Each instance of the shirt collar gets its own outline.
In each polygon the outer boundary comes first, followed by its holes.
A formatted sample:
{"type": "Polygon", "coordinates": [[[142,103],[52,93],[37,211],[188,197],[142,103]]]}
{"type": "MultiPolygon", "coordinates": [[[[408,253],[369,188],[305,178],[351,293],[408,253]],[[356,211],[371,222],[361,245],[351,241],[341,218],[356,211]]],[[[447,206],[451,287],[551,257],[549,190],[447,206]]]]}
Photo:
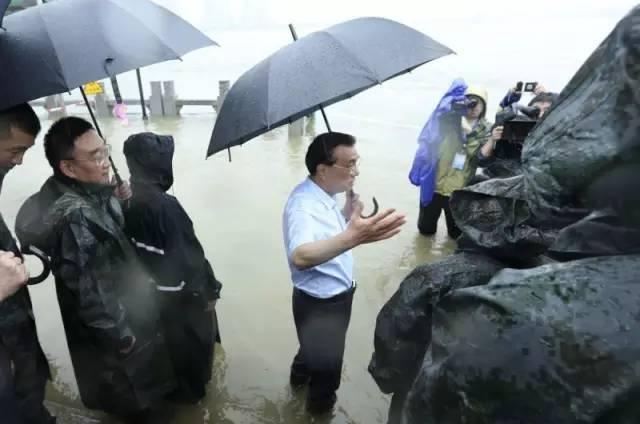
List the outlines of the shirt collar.
{"type": "Polygon", "coordinates": [[[307,177],[307,184],[313,194],[329,209],[334,209],[337,205],[336,196],[331,196],[318,185],[315,183],[311,177],[307,177]]]}

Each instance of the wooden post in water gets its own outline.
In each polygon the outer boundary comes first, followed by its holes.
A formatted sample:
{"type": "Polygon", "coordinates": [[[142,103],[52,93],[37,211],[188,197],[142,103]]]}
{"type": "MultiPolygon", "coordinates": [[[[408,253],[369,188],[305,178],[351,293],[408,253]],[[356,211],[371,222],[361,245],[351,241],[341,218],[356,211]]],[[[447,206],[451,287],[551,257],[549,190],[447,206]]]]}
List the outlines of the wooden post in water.
{"type": "Polygon", "coordinates": [[[299,138],[303,136],[304,134],[304,118],[302,118],[290,123],[288,127],[288,134],[289,138],[299,138]]]}
{"type": "Polygon", "coordinates": [[[220,109],[225,98],[229,90],[230,86],[230,81],[226,80],[223,80],[219,81],[219,93],[215,106],[216,113],[219,113],[220,109]]]}
{"type": "Polygon", "coordinates": [[[61,94],[46,96],[44,106],[48,113],[48,118],[51,120],[56,120],[67,115],[66,112],[66,107],[64,99],[61,94]]]}
{"type": "Polygon", "coordinates": [[[95,112],[97,117],[102,118],[106,118],[111,116],[111,112],[110,108],[108,104],[108,98],[105,90],[105,86],[103,82],[98,82],[98,83],[102,89],[102,93],[94,95],[95,103],[95,112]]]}
{"type": "Polygon", "coordinates": [[[164,116],[162,87],[160,81],[153,81],[150,83],[151,87],[151,93],[149,101],[150,114],[154,117],[160,116],[164,116]]]}
{"type": "Polygon", "coordinates": [[[175,91],[175,86],[174,81],[163,81],[163,90],[164,92],[162,98],[163,110],[165,116],[178,116],[179,112],[176,102],[177,98],[175,91]]]}
{"type": "Polygon", "coordinates": [[[304,132],[306,136],[314,137],[316,134],[315,127],[316,117],[315,112],[311,113],[311,114],[304,118],[305,124],[304,132]]]}

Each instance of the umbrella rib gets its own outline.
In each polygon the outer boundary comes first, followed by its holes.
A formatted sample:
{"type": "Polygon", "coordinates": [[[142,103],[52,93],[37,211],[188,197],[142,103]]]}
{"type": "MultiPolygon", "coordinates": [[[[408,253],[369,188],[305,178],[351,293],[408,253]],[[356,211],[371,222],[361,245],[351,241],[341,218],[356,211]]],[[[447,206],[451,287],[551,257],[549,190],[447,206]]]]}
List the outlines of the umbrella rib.
{"type": "MultiPolygon", "coordinates": [[[[49,30],[49,26],[46,20],[42,14],[41,9],[37,9],[38,14],[42,23],[43,23],[43,27],[48,36],[48,38],[54,51],[55,58],[58,63],[58,68],[61,72],[55,72],[55,67],[49,67],[51,71],[58,74],[60,78],[64,83],[67,90],[73,89],[76,87],[71,87],[65,75],[63,64],[58,53],[58,50],[53,38],[49,30]]],[[[46,2],[39,7],[51,7],[51,5],[47,6],[46,2]]]]}
{"type": "MultiPolygon", "coordinates": [[[[112,2],[112,4],[120,9],[129,16],[133,18],[144,26],[150,33],[154,35],[159,42],[174,54],[176,60],[181,60],[181,55],[179,54],[171,47],[151,28],[142,20],[137,15],[130,12],[115,2],[112,2]]],[[[191,24],[185,21],[187,24],[192,26],[195,30],[200,32],[212,45],[218,45],[215,41],[211,39],[198,29],[194,27],[191,24]]],[[[184,20],[180,17],[172,12],[166,8],[166,12],[171,14],[177,19],[184,20]]],[[[159,7],[158,4],[154,6],[159,7]]]]}
{"type": "Polygon", "coordinates": [[[266,86],[267,86],[266,91],[267,107],[266,109],[265,120],[268,131],[269,130],[271,129],[271,124],[269,120],[270,112],[269,107],[270,103],[269,100],[268,102],[271,85],[271,66],[272,62],[268,60],[268,67],[267,78],[268,78],[266,86]]]}
{"type": "Polygon", "coordinates": [[[137,15],[130,13],[130,11],[122,7],[115,2],[111,2],[112,5],[120,9],[128,16],[133,18],[137,21],[143,26],[152,34],[153,34],[160,43],[162,45],[172,52],[176,59],[180,59],[180,55],[172,48],[165,43],[159,35],[148,26],[146,24],[143,20],[139,19],[137,15]]]}

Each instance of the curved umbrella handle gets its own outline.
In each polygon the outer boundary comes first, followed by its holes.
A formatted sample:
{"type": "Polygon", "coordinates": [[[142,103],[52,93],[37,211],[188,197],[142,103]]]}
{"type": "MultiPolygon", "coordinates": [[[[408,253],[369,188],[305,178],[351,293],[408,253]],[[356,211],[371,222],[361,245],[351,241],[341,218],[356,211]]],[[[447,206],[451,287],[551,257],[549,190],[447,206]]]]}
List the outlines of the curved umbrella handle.
{"type": "Polygon", "coordinates": [[[33,285],[38,284],[44,281],[49,276],[50,272],[50,264],[49,259],[44,252],[34,246],[26,246],[21,249],[22,255],[32,255],[36,257],[41,261],[43,269],[41,273],[35,277],[30,277],[27,283],[29,285],[33,285]]]}
{"type": "Polygon", "coordinates": [[[373,212],[366,216],[361,214],[361,218],[366,219],[370,218],[374,216],[378,213],[379,207],[378,203],[375,197],[372,198],[372,199],[374,207],[373,212]]]}

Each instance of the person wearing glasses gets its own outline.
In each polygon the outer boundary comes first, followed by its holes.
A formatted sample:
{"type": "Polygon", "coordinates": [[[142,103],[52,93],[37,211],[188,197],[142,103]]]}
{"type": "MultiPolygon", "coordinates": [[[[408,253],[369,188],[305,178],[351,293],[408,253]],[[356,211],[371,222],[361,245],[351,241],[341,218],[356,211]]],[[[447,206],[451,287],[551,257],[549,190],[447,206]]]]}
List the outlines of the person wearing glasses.
{"type": "Polygon", "coordinates": [[[54,172],[37,194],[26,201],[17,224],[17,231],[22,241],[38,247],[49,255],[69,349],[82,401],[87,408],[101,410],[115,415],[125,422],[155,422],[151,412],[176,385],[164,339],[159,329],[157,308],[154,299],[155,282],[141,264],[133,246],[124,232],[123,214],[119,201],[114,195],[115,186],[110,183],[110,149],[88,121],[75,117],[66,117],[55,122],[46,134],[44,144],[46,156],[54,172]]]}
{"type": "Polygon", "coordinates": [[[305,160],[309,175],[289,196],[283,214],[283,235],[285,248],[294,288],[292,299],[294,320],[300,347],[291,365],[290,383],[293,388],[300,388],[308,384],[306,410],[313,415],[329,412],[336,402],[336,392],[339,388],[347,328],[350,320],[355,284],[353,277],[353,259],[351,250],[358,245],[388,239],[398,234],[406,217],[392,209],[383,210],[368,218],[361,217],[363,205],[352,191],[358,174],[359,156],[355,146],[356,139],[348,134],[332,132],[318,135],[309,146],[305,160]],[[343,209],[338,206],[336,195],[340,193],[346,193],[346,201],[343,209]]]}

